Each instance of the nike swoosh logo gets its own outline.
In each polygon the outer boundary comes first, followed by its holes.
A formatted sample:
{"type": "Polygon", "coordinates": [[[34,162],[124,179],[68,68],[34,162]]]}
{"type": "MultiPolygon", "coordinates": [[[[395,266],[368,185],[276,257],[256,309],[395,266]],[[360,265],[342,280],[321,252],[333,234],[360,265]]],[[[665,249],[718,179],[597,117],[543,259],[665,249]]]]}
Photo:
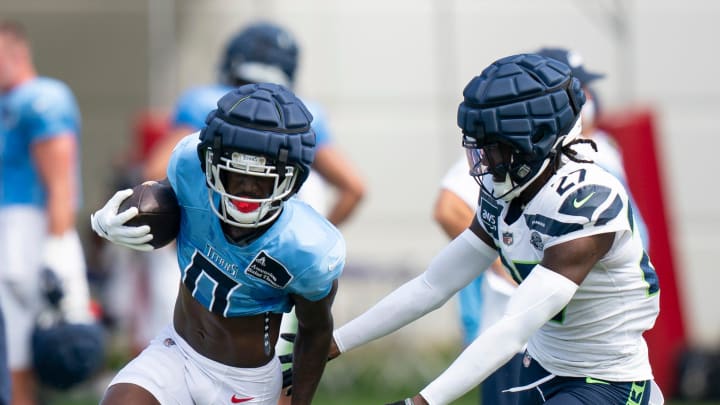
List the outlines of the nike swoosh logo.
{"type": "Polygon", "coordinates": [[[576,197],[573,202],[573,205],[576,209],[581,207],[596,193],[593,191],[587,196],[581,200],[579,202],[576,197]]]}
{"type": "Polygon", "coordinates": [[[609,384],[611,383],[601,380],[595,379],[591,377],[586,377],[586,383],[591,384],[609,384]]]}
{"type": "Polygon", "coordinates": [[[239,398],[235,396],[237,395],[233,395],[231,398],[231,402],[234,403],[242,403],[247,402],[254,399],[253,397],[245,398],[239,398]]]}

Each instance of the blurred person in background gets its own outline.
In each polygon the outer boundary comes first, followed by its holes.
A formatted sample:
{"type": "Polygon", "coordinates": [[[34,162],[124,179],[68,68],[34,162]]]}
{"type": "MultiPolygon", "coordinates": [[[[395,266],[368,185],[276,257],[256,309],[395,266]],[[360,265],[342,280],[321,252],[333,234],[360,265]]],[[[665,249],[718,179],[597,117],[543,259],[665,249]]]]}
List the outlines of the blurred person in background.
{"type": "Polygon", "coordinates": [[[649,237],[646,224],[637,206],[627,185],[627,181],[621,153],[617,145],[609,135],[597,127],[597,121],[601,114],[601,102],[595,90],[591,85],[595,81],[604,77],[604,74],[590,71],[586,69],[583,56],[576,51],[560,47],[544,47],[535,52],[540,55],[557,60],[569,66],[572,70],[573,76],[579,80],[585,93],[586,101],[582,110],[582,137],[593,141],[597,149],[593,150],[590,144],[577,145],[578,152],[584,154],[596,164],[610,173],[621,181],[623,185],[628,191],[635,221],[642,238],[646,252],[649,247],[649,237]]]}
{"type": "MultiPolygon", "coordinates": [[[[182,137],[202,127],[206,117],[220,97],[232,88],[250,83],[266,82],[280,84],[293,89],[299,58],[299,46],[293,35],[281,26],[268,22],[256,22],[245,27],[228,40],[219,65],[219,81],[215,84],[192,88],[183,93],[178,100],[171,118],[171,132],[154,150],[146,164],[145,177],[149,179],[163,178],[171,150],[182,137]]],[[[340,225],[348,219],[357,208],[365,193],[365,184],[357,170],[333,142],[323,110],[318,104],[305,101],[314,117],[313,125],[317,138],[317,150],[312,173],[299,196],[336,225],[340,225]],[[329,183],[337,194],[333,203],[328,206],[321,181],[329,183]]]]}
{"type": "Polygon", "coordinates": [[[64,294],[59,304],[66,321],[92,324],[84,255],[79,237],[75,228],[76,212],[80,203],[80,182],[79,153],[80,115],[74,95],[67,85],[56,79],[38,76],[32,59],[30,46],[23,27],[16,22],[0,22],[0,303],[5,312],[8,359],[12,380],[13,405],[36,404],[37,385],[32,366],[31,337],[39,314],[47,305],[42,284],[43,271],[49,271],[60,280],[64,294]]]}
{"type": "Polygon", "coordinates": [[[574,145],[593,142],[580,136],[582,126],[581,111],[586,99],[580,83],[566,64],[533,53],[505,57],[491,64],[465,87],[457,118],[473,175],[483,187],[472,224],[434,258],[424,273],[393,291],[369,310],[334,331],[329,359],[390,333],[444,304],[451,296],[473,280],[499,257],[519,284],[511,296],[502,318],[480,334],[440,376],[413,397],[392,404],[447,405],[483,381],[527,344],[521,376],[521,385],[505,390],[521,404],[638,404],[642,405],[663,403],[653,377],[643,333],[654,326],[659,310],[659,286],[657,276],[645,251],[629,205],[628,194],[619,180],[575,152],[574,145]]]}
{"type": "MultiPolygon", "coordinates": [[[[483,273],[458,292],[459,314],[463,330],[464,346],[469,345],[479,334],[501,318],[510,297],[517,285],[504,268],[501,261],[497,258],[487,271],[483,273]]],[[[442,228],[450,239],[456,238],[471,224],[478,201],[480,186],[469,173],[467,158],[463,156],[452,165],[441,181],[441,188],[436,199],[434,209],[434,219],[442,228]]],[[[481,385],[480,396],[480,404],[511,405],[515,403],[513,398],[502,393],[503,389],[519,385],[522,354],[518,353],[513,358],[487,378],[481,385]]]]}
{"type": "MultiPolygon", "coordinates": [[[[275,405],[280,397],[282,382],[281,366],[274,349],[280,330],[281,315],[295,307],[299,326],[293,354],[299,360],[292,376],[297,381],[292,400],[293,405],[310,404],[324,368],[333,326],[331,308],[345,260],[345,243],[338,230],[308,205],[293,197],[309,174],[315,147],[315,135],[311,126],[312,116],[301,100],[283,86],[267,83],[243,85],[221,97],[202,131],[187,135],[174,148],[167,170],[167,180],[177,198],[182,219],[177,237],[177,256],[181,277],[172,322],[152,340],[148,347],[117,374],[106,391],[102,404],[208,404],[237,403],[275,405]]],[[[152,229],[148,226],[124,226],[138,211],[134,207],[118,213],[121,202],[134,193],[132,189],[120,190],[90,219],[96,233],[114,243],[142,251],[151,250],[152,229]]]]}

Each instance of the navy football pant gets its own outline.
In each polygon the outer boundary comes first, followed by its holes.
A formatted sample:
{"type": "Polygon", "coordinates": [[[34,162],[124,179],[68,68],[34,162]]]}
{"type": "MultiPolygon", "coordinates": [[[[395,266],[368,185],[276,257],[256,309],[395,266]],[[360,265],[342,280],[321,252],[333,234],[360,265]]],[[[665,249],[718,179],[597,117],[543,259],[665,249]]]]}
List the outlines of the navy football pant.
{"type": "MultiPolygon", "coordinates": [[[[611,382],[582,377],[564,377],[556,376],[548,381],[525,391],[502,394],[513,398],[514,404],[523,405],[648,405],[651,391],[651,381],[619,382],[611,382]]],[[[534,360],[525,359],[522,369],[520,386],[528,385],[540,380],[550,374],[534,360]]]]}
{"type": "Polygon", "coordinates": [[[481,385],[481,404],[486,405],[516,405],[516,395],[510,395],[501,391],[509,388],[521,385],[520,378],[522,370],[522,354],[516,354],[513,358],[483,381],[481,385]]]}

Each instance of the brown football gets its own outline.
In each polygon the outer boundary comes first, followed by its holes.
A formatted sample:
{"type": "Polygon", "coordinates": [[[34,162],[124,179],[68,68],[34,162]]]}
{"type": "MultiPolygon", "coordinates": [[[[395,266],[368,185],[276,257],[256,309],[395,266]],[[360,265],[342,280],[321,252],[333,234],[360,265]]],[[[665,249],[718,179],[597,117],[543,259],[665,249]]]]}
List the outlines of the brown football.
{"type": "Polygon", "coordinates": [[[153,239],[148,243],[157,248],[163,247],[173,241],[178,235],[180,223],[180,207],[173,189],[168,182],[147,181],[132,188],[134,193],[122,202],[118,212],[122,212],[131,207],[137,207],[139,212],[137,216],[127,221],[124,225],[133,226],[149,225],[153,239]]]}

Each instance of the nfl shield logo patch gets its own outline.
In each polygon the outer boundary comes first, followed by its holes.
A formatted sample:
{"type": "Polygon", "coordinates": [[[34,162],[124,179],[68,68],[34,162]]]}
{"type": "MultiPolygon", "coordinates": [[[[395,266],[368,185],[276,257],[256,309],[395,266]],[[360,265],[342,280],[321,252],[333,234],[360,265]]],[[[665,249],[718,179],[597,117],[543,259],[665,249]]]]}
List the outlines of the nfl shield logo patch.
{"type": "Polygon", "coordinates": [[[506,245],[512,245],[513,241],[513,234],[510,232],[503,232],[502,237],[503,243],[506,245]]]}

